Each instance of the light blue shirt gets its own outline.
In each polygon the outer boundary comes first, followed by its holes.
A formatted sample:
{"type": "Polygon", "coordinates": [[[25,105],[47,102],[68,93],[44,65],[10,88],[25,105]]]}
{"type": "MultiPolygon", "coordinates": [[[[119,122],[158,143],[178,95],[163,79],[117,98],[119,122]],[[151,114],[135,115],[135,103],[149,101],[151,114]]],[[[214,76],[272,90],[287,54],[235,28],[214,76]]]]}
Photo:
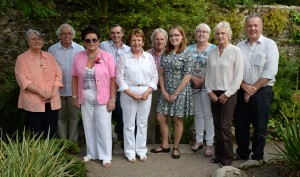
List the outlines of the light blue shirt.
{"type": "Polygon", "coordinates": [[[112,54],[114,58],[116,66],[118,62],[118,61],[120,57],[121,56],[126,52],[130,50],[130,47],[124,44],[122,44],[121,48],[117,49],[115,45],[112,40],[106,40],[108,41],[104,41],[100,43],[99,48],[103,50],[112,54]]]}
{"type": "Polygon", "coordinates": [[[241,50],[243,56],[244,62],[244,68],[243,81],[247,83],[248,84],[254,85],[260,78],[264,78],[271,79],[267,84],[267,85],[272,86],[274,85],[275,77],[278,71],[279,56],[279,52],[276,43],[272,40],[261,35],[258,40],[251,45],[250,44],[247,39],[245,40],[237,44],[237,45],[241,50]]]}
{"type": "Polygon", "coordinates": [[[60,89],[60,96],[72,96],[72,65],[74,58],[75,53],[85,50],[83,46],[78,44],[74,42],[72,42],[71,46],[68,48],[64,48],[61,44],[61,42],[58,42],[50,47],[48,50],[56,59],[58,63],[62,70],[62,74],[63,83],[64,87],[60,89]]]}

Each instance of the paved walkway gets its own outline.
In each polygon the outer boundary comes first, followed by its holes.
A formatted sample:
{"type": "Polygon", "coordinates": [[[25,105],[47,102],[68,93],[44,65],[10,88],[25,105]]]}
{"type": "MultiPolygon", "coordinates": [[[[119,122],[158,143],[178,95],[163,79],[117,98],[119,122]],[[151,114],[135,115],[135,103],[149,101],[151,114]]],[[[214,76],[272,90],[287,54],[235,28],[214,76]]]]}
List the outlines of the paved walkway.
{"type": "MultiPolygon", "coordinates": [[[[190,145],[186,144],[180,145],[181,158],[176,160],[172,158],[171,153],[160,153],[156,154],[150,153],[147,154],[148,158],[148,162],[142,162],[137,159],[137,163],[131,163],[126,160],[125,156],[123,151],[119,145],[115,145],[113,152],[113,156],[112,165],[110,168],[106,168],[102,167],[102,163],[99,161],[91,161],[86,163],[86,167],[88,171],[87,174],[88,177],[209,177],[213,172],[219,168],[218,164],[214,164],[210,163],[210,159],[204,156],[204,148],[194,153],[190,149],[190,145]]],[[[270,160],[273,156],[271,153],[277,152],[275,150],[275,146],[271,144],[267,144],[265,150],[265,160],[270,160]]],[[[80,155],[79,153],[77,158],[82,158],[85,154],[86,150],[84,146],[82,146],[80,155]]],[[[237,167],[245,161],[241,160],[233,162],[232,166],[237,167]]],[[[151,147],[152,148],[160,146],[153,144],[146,145],[150,151],[151,147]]],[[[236,147],[234,144],[234,149],[236,147]]]]}

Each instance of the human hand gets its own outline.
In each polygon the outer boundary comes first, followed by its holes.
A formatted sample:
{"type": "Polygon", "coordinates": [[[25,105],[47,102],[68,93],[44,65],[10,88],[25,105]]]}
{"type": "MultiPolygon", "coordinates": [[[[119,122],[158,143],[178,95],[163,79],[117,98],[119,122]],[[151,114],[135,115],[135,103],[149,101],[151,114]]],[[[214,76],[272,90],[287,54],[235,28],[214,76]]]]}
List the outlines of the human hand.
{"type": "Polygon", "coordinates": [[[141,97],[142,102],[143,101],[147,100],[150,94],[151,94],[151,90],[147,89],[143,94],[141,97]]]}
{"type": "Polygon", "coordinates": [[[246,92],[244,94],[244,99],[245,103],[248,103],[251,96],[251,95],[246,92]]]}
{"type": "Polygon", "coordinates": [[[76,108],[80,109],[80,106],[78,102],[78,98],[72,98],[73,102],[73,106],[76,108]]]}
{"type": "Polygon", "coordinates": [[[257,90],[258,89],[254,86],[249,84],[243,83],[242,85],[242,89],[251,96],[255,94],[257,90]]]}
{"type": "Polygon", "coordinates": [[[213,102],[217,102],[218,101],[218,97],[212,92],[211,92],[209,93],[208,94],[208,95],[211,101],[213,102]]]}
{"type": "Polygon", "coordinates": [[[111,111],[115,110],[115,99],[110,99],[107,104],[107,111],[109,112],[113,112],[111,111]]]}
{"type": "Polygon", "coordinates": [[[175,103],[177,96],[177,94],[173,94],[169,96],[169,100],[168,101],[172,103],[175,103]]]}
{"type": "Polygon", "coordinates": [[[220,103],[225,104],[228,99],[228,97],[223,93],[218,99],[220,103]]]}
{"type": "Polygon", "coordinates": [[[202,86],[204,82],[204,78],[192,77],[191,80],[193,82],[194,88],[198,88],[197,89],[201,88],[201,86],[202,86]]]}

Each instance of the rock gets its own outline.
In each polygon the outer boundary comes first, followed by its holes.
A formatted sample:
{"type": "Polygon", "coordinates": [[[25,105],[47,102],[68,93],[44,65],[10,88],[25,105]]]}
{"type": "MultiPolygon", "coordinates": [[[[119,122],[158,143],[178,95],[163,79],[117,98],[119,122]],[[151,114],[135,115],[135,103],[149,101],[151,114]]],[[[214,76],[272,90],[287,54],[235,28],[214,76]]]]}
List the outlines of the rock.
{"type": "Polygon", "coordinates": [[[252,167],[259,166],[262,164],[258,161],[254,160],[250,160],[246,161],[246,162],[241,164],[239,167],[241,169],[245,169],[243,170],[248,169],[252,167]]]}
{"type": "Polygon", "coordinates": [[[243,171],[237,168],[230,166],[225,166],[215,171],[211,176],[212,177],[248,177],[248,175],[243,171]]]}

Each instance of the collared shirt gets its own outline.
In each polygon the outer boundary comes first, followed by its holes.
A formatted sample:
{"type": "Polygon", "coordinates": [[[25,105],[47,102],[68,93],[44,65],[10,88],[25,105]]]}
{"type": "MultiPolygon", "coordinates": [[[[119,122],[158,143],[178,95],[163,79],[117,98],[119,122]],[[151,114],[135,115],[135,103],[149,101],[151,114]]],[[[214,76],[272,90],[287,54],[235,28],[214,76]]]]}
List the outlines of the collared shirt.
{"type": "MultiPolygon", "coordinates": [[[[107,104],[111,96],[111,78],[115,78],[115,76],[116,70],[114,61],[113,56],[109,53],[99,49],[98,57],[102,58],[104,60],[101,60],[97,63],[95,63],[95,75],[97,91],[97,103],[100,104],[107,104]]],[[[83,103],[83,92],[82,94],[83,88],[83,84],[84,76],[86,65],[88,59],[86,50],[85,50],[75,54],[75,56],[72,68],[72,76],[77,76],[78,78],[78,103],[81,104],[83,103]]]]}
{"type": "Polygon", "coordinates": [[[160,61],[162,57],[162,54],[164,53],[163,51],[161,55],[160,55],[153,49],[155,48],[152,48],[146,51],[149,53],[154,57],[156,66],[157,68],[158,71],[159,69],[160,61]]]}
{"type": "MultiPolygon", "coordinates": [[[[26,90],[29,85],[33,84],[38,87],[43,91],[52,92],[53,86],[63,87],[62,78],[62,72],[59,66],[54,57],[50,53],[42,51],[42,65],[34,58],[28,50],[18,56],[16,61],[15,68],[15,73],[16,79],[20,88],[20,92],[19,96],[18,107],[27,111],[34,112],[45,112],[45,101],[41,97],[41,96],[35,93],[26,90]]],[[[50,100],[52,110],[56,110],[61,108],[60,94],[58,93],[50,100]]]]}
{"type": "Polygon", "coordinates": [[[121,48],[116,48],[116,47],[112,40],[107,40],[109,41],[104,41],[100,43],[99,48],[103,50],[112,54],[114,58],[115,64],[117,65],[119,59],[123,54],[124,53],[130,50],[130,47],[124,44],[122,44],[121,48]]]}
{"type": "Polygon", "coordinates": [[[247,83],[248,84],[254,85],[260,78],[264,78],[271,79],[267,84],[267,85],[272,86],[274,85],[275,79],[278,69],[279,56],[279,52],[276,43],[272,40],[261,35],[257,41],[252,44],[252,47],[250,44],[247,39],[237,44],[237,46],[241,49],[244,60],[244,65],[245,69],[244,70],[243,81],[247,83]]]}
{"type": "Polygon", "coordinates": [[[157,71],[154,59],[151,54],[148,53],[143,51],[143,53],[138,59],[134,57],[134,56],[131,51],[129,51],[123,54],[118,62],[117,69],[117,76],[116,80],[120,91],[123,91],[127,89],[131,86],[134,86],[139,85],[151,87],[155,90],[157,89],[158,77],[158,71],[157,71]]]}
{"type": "Polygon", "coordinates": [[[225,95],[228,97],[236,93],[239,88],[243,78],[244,67],[244,63],[241,52],[239,48],[231,44],[229,44],[223,51],[222,55],[219,57],[219,48],[217,47],[211,50],[208,60],[205,81],[205,86],[208,93],[215,91],[225,91],[225,95]]]}
{"type": "Polygon", "coordinates": [[[72,42],[71,46],[68,48],[64,48],[61,44],[61,42],[58,42],[50,47],[48,50],[56,59],[61,68],[63,73],[63,78],[62,76],[64,86],[61,90],[60,88],[60,95],[63,96],[72,96],[72,74],[71,76],[72,64],[74,59],[75,53],[85,50],[83,46],[78,44],[74,42],[72,42]]]}

